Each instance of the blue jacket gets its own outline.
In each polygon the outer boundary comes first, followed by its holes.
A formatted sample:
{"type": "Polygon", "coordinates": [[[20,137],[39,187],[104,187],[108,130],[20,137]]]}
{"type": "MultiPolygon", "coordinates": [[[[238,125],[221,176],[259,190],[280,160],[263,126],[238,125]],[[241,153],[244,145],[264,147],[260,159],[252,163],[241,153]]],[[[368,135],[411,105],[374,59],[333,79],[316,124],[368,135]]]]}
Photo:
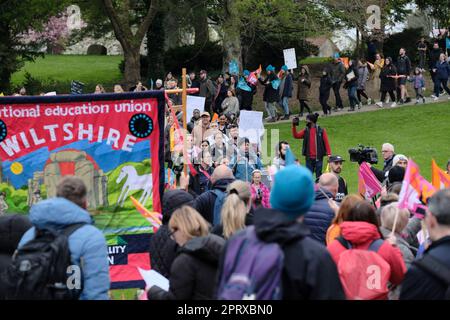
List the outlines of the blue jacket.
{"type": "Polygon", "coordinates": [[[108,258],[106,242],[102,232],[92,225],[92,220],[88,212],[69,200],[62,198],[52,198],[40,202],[32,206],[30,212],[30,221],[34,226],[24,234],[18,246],[19,248],[35,237],[35,227],[40,228],[52,228],[58,230],[62,229],[69,225],[77,223],[87,223],[87,225],[83,226],[71,234],[68,240],[72,263],[76,265],[80,266],[80,258],[83,258],[83,264],[81,267],[83,278],[83,290],[79,300],[108,300],[108,291],[110,287],[108,258]]]}
{"type": "Polygon", "coordinates": [[[254,153],[249,153],[249,160],[243,154],[239,153],[238,157],[233,156],[230,162],[229,166],[233,171],[233,173],[236,179],[248,182],[252,182],[252,172],[256,169],[262,170],[262,165],[261,161],[258,156],[254,153]]]}
{"type": "MultiPolygon", "coordinates": [[[[325,245],[326,245],[326,234],[329,227],[335,215],[334,211],[330,207],[328,204],[328,199],[322,193],[319,189],[315,195],[315,200],[308,213],[306,213],[304,220],[304,224],[308,226],[311,232],[310,237],[316,240],[325,245]]],[[[323,191],[327,194],[329,198],[333,197],[330,192],[322,188],[323,191]]]]}
{"type": "Polygon", "coordinates": [[[439,60],[436,64],[436,70],[437,68],[436,74],[436,78],[440,80],[447,80],[449,77],[450,79],[450,66],[448,62],[441,63],[439,60]]]}

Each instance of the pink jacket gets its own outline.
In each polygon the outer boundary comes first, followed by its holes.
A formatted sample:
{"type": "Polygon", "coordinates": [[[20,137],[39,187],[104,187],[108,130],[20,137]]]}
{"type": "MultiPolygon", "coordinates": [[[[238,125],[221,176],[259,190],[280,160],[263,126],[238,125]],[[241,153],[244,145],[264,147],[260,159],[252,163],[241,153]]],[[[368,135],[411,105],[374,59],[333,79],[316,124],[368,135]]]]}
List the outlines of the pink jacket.
{"type": "MultiPolygon", "coordinates": [[[[269,200],[270,196],[270,191],[267,186],[266,186],[262,183],[260,183],[259,189],[261,189],[262,194],[262,198],[261,205],[266,208],[270,208],[270,204],[269,200]]],[[[258,187],[257,187],[253,184],[251,184],[251,189],[252,201],[253,207],[257,207],[255,205],[255,201],[257,197],[258,192],[257,194],[258,187]]]]}

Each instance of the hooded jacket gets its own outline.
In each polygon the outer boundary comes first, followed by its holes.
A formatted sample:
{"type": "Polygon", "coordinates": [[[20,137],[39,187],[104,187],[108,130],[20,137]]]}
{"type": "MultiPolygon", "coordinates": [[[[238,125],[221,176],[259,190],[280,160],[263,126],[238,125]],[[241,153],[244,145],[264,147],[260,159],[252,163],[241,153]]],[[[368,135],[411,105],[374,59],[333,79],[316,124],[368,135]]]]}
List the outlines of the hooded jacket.
{"type": "Polygon", "coordinates": [[[199,196],[194,200],[193,206],[203,217],[207,221],[211,224],[213,223],[214,207],[215,201],[217,197],[213,190],[219,190],[226,193],[227,186],[235,180],[233,179],[220,179],[213,184],[211,190],[205,192],[199,196]]]}
{"type": "Polygon", "coordinates": [[[260,79],[259,80],[259,81],[265,88],[263,95],[263,102],[274,103],[274,102],[278,102],[280,100],[279,95],[278,93],[280,88],[276,89],[274,89],[271,83],[273,81],[278,79],[276,75],[272,72],[264,81],[260,79]],[[267,84],[265,83],[268,82],[267,84]]]}
{"type": "Polygon", "coordinates": [[[450,76],[450,66],[448,62],[446,61],[442,62],[438,61],[436,64],[436,78],[440,80],[448,80],[448,79],[450,76]]]}
{"type": "Polygon", "coordinates": [[[152,269],[160,273],[167,278],[170,276],[170,272],[171,266],[176,256],[178,246],[176,242],[170,238],[170,231],[168,227],[168,223],[174,211],[184,205],[191,205],[194,199],[192,195],[186,192],[179,190],[169,190],[171,191],[166,191],[163,197],[162,208],[163,217],[162,222],[163,224],[151,238],[149,248],[152,269]]]}
{"type": "MultiPolygon", "coordinates": [[[[308,226],[311,231],[310,237],[315,240],[320,242],[321,244],[326,245],[326,235],[327,231],[331,224],[331,223],[335,216],[334,212],[328,204],[328,200],[324,194],[319,190],[315,194],[315,200],[308,213],[306,213],[304,221],[305,225],[308,226]]],[[[322,191],[326,193],[329,198],[333,198],[333,195],[326,189],[322,188],[322,191]]]]}
{"type": "Polygon", "coordinates": [[[308,66],[305,65],[300,68],[305,70],[305,75],[299,75],[298,84],[297,82],[298,87],[297,94],[297,99],[299,100],[303,100],[307,101],[310,92],[311,84],[309,70],[308,66]]]}
{"type": "MultiPolygon", "coordinates": [[[[27,216],[23,215],[5,215],[0,217],[0,275],[3,273],[10,264],[12,259],[12,256],[17,247],[20,240],[26,231],[32,227],[32,225],[29,220],[27,216]]],[[[0,300],[4,299],[4,285],[0,276],[0,299],[0,300]]]]}
{"type": "MultiPolygon", "coordinates": [[[[400,300],[442,300],[445,298],[445,294],[448,287],[433,275],[420,268],[413,263],[411,267],[408,271],[403,282],[400,296],[400,300]]],[[[450,236],[446,236],[432,243],[425,252],[425,255],[430,255],[444,265],[450,270],[450,236]]]]}
{"type": "MultiPolygon", "coordinates": [[[[353,249],[367,250],[373,241],[382,238],[376,226],[370,223],[361,221],[345,221],[340,225],[342,237],[351,243],[353,249]]],[[[377,252],[390,266],[391,270],[391,275],[389,280],[392,284],[397,285],[401,283],[406,272],[406,267],[401,252],[397,247],[394,247],[385,240],[377,252]]],[[[328,245],[328,249],[335,263],[338,264],[341,253],[347,250],[338,240],[335,240],[328,245]]]]}
{"type": "Polygon", "coordinates": [[[172,265],[171,270],[169,291],[167,292],[156,286],[151,287],[148,293],[148,299],[153,300],[208,300],[214,298],[214,284],[216,280],[218,267],[219,258],[222,254],[223,249],[225,244],[225,240],[215,235],[211,234],[205,237],[200,237],[194,238],[187,242],[184,246],[179,248],[177,255],[172,265]]]}
{"type": "Polygon", "coordinates": [[[86,225],[79,228],[69,236],[68,242],[72,263],[81,267],[81,271],[83,276],[83,288],[80,296],[80,300],[107,300],[110,286],[108,256],[106,242],[102,232],[92,225],[92,220],[88,212],[69,200],[62,198],[51,198],[40,202],[32,206],[30,212],[30,220],[34,227],[28,230],[22,238],[18,246],[20,248],[35,237],[35,228],[42,229],[46,229],[50,228],[60,231],[70,225],[80,223],[85,223],[86,225]],[[81,259],[84,260],[81,266],[81,259]]]}
{"type": "Polygon", "coordinates": [[[261,208],[255,211],[254,222],[256,235],[262,240],[269,243],[274,242],[281,245],[284,253],[284,264],[282,276],[282,295],[284,300],[326,300],[345,299],[345,298],[339,278],[336,267],[325,247],[308,237],[309,231],[305,225],[289,219],[284,213],[271,209],[261,208]]]}

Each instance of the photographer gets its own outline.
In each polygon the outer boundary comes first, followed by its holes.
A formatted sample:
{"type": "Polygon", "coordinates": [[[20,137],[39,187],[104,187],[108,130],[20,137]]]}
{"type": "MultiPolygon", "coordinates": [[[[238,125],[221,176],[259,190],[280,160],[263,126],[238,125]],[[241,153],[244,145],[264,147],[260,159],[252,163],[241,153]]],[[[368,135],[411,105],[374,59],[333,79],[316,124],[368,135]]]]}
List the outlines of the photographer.
{"type": "Polygon", "coordinates": [[[382,146],[382,154],[384,161],[384,165],[383,170],[381,170],[377,169],[372,166],[371,165],[371,169],[374,174],[381,183],[387,178],[387,175],[390,169],[393,165],[393,160],[395,156],[394,150],[394,146],[392,144],[388,143],[384,143],[382,146]]]}
{"type": "Polygon", "coordinates": [[[299,118],[297,117],[293,118],[292,132],[295,139],[303,139],[302,154],[305,158],[305,162],[306,166],[312,173],[316,172],[316,178],[319,178],[322,173],[323,162],[323,158],[326,154],[330,158],[331,152],[326,130],[317,125],[318,113],[308,114],[306,118],[306,127],[299,132],[297,132],[296,128],[299,124],[299,118]]]}

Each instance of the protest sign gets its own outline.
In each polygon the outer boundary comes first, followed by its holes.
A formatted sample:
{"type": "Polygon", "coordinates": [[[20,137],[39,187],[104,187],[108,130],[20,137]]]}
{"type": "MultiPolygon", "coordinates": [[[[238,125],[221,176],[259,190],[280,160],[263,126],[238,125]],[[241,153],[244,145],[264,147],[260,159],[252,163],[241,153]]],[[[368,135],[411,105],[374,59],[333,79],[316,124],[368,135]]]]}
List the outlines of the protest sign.
{"type": "Polygon", "coordinates": [[[196,109],[200,110],[200,113],[204,111],[205,103],[205,97],[194,96],[188,95],[187,98],[186,106],[187,114],[186,118],[188,123],[190,121],[193,115],[193,111],[196,109]]]}
{"type": "Polygon", "coordinates": [[[145,283],[136,267],[149,270],[150,264],[148,242],[155,229],[151,221],[160,222],[161,204],[161,199],[164,189],[164,154],[163,137],[165,100],[163,91],[148,91],[136,93],[48,96],[4,97],[0,102],[0,144],[1,174],[0,191],[7,191],[8,212],[27,213],[32,205],[41,200],[56,196],[56,187],[63,176],[74,175],[84,180],[87,190],[88,211],[93,215],[95,224],[104,234],[108,242],[110,273],[113,288],[127,288],[144,287],[145,283]],[[129,196],[136,198],[152,215],[152,221],[136,210],[129,196]]]}
{"type": "Polygon", "coordinates": [[[231,60],[229,64],[229,73],[232,75],[238,75],[239,73],[239,69],[238,62],[235,60],[231,60]]]}
{"type": "Polygon", "coordinates": [[[297,60],[295,50],[295,48],[291,48],[289,49],[284,49],[283,51],[285,64],[290,70],[292,69],[296,69],[297,67],[297,60]]]}
{"type": "Polygon", "coordinates": [[[263,117],[263,112],[242,110],[240,113],[239,128],[239,138],[244,138],[245,137],[249,139],[251,143],[255,143],[260,144],[261,138],[264,134],[263,117]]]}
{"type": "Polygon", "coordinates": [[[76,94],[83,94],[84,83],[77,81],[75,81],[75,80],[71,82],[71,94],[75,95],[76,94]]]}

